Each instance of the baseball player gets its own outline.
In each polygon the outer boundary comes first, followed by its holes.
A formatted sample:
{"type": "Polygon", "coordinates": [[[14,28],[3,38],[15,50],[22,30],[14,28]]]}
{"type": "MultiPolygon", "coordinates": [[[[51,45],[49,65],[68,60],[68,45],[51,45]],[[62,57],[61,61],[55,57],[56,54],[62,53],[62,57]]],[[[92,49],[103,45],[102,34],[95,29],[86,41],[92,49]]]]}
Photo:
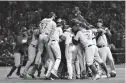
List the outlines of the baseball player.
{"type": "Polygon", "coordinates": [[[11,70],[7,76],[7,78],[11,78],[10,77],[17,68],[18,68],[17,73],[15,73],[19,76],[20,76],[21,62],[21,55],[23,55],[24,50],[23,49],[26,42],[27,44],[27,37],[25,38],[24,39],[21,31],[19,31],[19,32],[15,39],[16,43],[16,45],[14,49],[14,54],[13,55],[14,59],[14,63],[15,63],[11,70]]]}
{"type": "MultiPolygon", "coordinates": [[[[76,78],[79,79],[80,77],[80,65],[78,64],[84,64],[79,62],[82,60],[78,60],[81,58],[79,58],[81,51],[80,47],[78,46],[80,45],[75,45],[76,49],[77,50],[74,50],[72,54],[73,54],[72,60],[73,72],[73,76],[74,78],[76,74],[76,78]]],[[[78,29],[80,26],[77,24],[79,23],[73,22],[71,28],[72,26],[72,31],[75,35],[77,33],[78,29]]],[[[82,65],[81,66],[82,68],[82,65]]]]}
{"type": "Polygon", "coordinates": [[[80,43],[76,46],[77,48],[77,53],[79,60],[80,72],[80,78],[85,78],[86,72],[86,66],[85,57],[84,53],[85,53],[80,43]]]}
{"type": "Polygon", "coordinates": [[[76,20],[80,22],[81,22],[81,26],[84,27],[92,27],[92,25],[86,21],[84,17],[81,15],[81,11],[80,11],[79,7],[74,7],[73,12],[72,10],[72,15],[69,16],[69,21],[71,26],[72,24],[72,22],[76,22],[76,20]]]}
{"type": "MultiPolygon", "coordinates": [[[[86,62],[89,67],[95,75],[94,80],[96,80],[100,78],[100,77],[95,66],[93,65],[93,61],[96,60],[104,70],[106,72],[107,78],[108,76],[108,71],[105,65],[100,57],[98,53],[98,50],[96,46],[92,40],[93,36],[92,38],[92,31],[91,30],[87,30],[84,28],[80,27],[80,29],[79,27],[80,31],[78,31],[74,39],[75,40],[77,41],[80,40],[80,42],[85,50],[85,54],[86,62]]],[[[74,40],[73,42],[75,42],[74,40]]]]}
{"type": "Polygon", "coordinates": [[[47,73],[46,73],[45,77],[48,78],[52,75],[56,77],[59,77],[57,75],[57,71],[59,67],[61,60],[61,52],[59,44],[60,38],[61,34],[62,36],[63,31],[62,30],[62,25],[60,21],[57,25],[57,26],[54,30],[52,36],[51,34],[50,39],[48,45],[48,49],[49,57],[50,61],[47,73]]]}
{"type": "MultiPolygon", "coordinates": [[[[68,75],[67,70],[67,64],[65,54],[65,37],[63,36],[61,36],[61,40],[63,41],[59,42],[59,44],[61,48],[60,47],[61,51],[61,57],[62,55],[61,60],[61,62],[58,70],[58,74],[59,78],[64,79],[65,77],[66,79],[68,75]]],[[[67,25],[65,20],[63,18],[61,22],[62,22],[63,29],[62,27],[64,33],[65,29],[69,27],[69,25],[67,25]]]]}
{"type": "Polygon", "coordinates": [[[29,69],[35,58],[37,51],[38,40],[39,34],[39,30],[34,28],[31,42],[30,43],[28,49],[28,60],[26,64],[23,72],[21,76],[20,77],[26,78],[28,76],[26,76],[29,69]]]}
{"type": "Polygon", "coordinates": [[[99,29],[103,30],[103,32],[98,34],[97,39],[97,45],[99,49],[99,54],[102,59],[104,62],[105,64],[107,60],[110,62],[111,73],[109,74],[111,75],[112,72],[113,76],[111,77],[115,77],[116,76],[116,72],[114,62],[112,55],[112,54],[109,47],[108,46],[107,38],[106,37],[105,33],[109,35],[110,33],[110,31],[108,30],[109,29],[102,26],[103,24],[103,20],[101,19],[99,19],[97,24],[98,28],[99,31],[99,29]]]}
{"type": "Polygon", "coordinates": [[[72,37],[74,34],[72,32],[71,28],[67,28],[69,29],[66,29],[62,36],[66,37],[65,38],[65,55],[67,64],[68,78],[68,79],[72,79],[73,75],[73,71],[72,62],[72,51],[75,50],[75,46],[73,46],[72,41],[72,37]]]}
{"type": "Polygon", "coordinates": [[[33,74],[34,74],[36,69],[38,69],[38,67],[37,67],[40,62],[41,55],[43,52],[44,45],[45,47],[46,45],[47,44],[49,40],[51,35],[52,35],[53,31],[56,27],[56,23],[52,20],[54,20],[56,16],[54,12],[52,12],[49,14],[49,18],[44,18],[41,22],[39,26],[40,33],[38,43],[38,50],[35,61],[35,64],[33,68],[29,74],[30,75],[33,77],[34,77],[33,74]]]}

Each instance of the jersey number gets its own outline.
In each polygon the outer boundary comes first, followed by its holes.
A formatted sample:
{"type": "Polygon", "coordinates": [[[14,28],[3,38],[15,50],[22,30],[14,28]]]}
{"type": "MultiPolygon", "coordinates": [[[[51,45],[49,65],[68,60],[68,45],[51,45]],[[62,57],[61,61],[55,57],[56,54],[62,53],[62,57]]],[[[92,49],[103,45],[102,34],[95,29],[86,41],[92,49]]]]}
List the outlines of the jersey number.
{"type": "Polygon", "coordinates": [[[47,27],[47,23],[42,23],[41,25],[42,29],[45,29],[47,27]]]}
{"type": "Polygon", "coordinates": [[[90,33],[86,33],[87,39],[91,38],[90,37],[90,33]]]}

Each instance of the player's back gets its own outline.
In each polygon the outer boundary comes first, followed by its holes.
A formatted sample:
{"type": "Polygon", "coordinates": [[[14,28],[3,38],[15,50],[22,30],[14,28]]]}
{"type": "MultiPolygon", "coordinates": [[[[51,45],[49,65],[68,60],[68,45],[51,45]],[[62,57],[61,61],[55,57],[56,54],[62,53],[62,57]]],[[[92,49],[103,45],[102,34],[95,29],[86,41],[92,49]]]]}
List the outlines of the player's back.
{"type": "Polygon", "coordinates": [[[71,28],[70,28],[66,29],[67,30],[63,33],[63,37],[64,35],[66,37],[65,44],[66,44],[70,45],[68,44],[72,43],[72,38],[74,35],[71,30],[71,28]]]}
{"type": "Polygon", "coordinates": [[[53,28],[57,25],[56,24],[53,20],[49,18],[46,18],[42,20],[39,26],[40,26],[40,31],[41,33],[45,33],[49,34],[52,29],[53,28]]]}
{"type": "Polygon", "coordinates": [[[63,32],[62,33],[62,28],[60,27],[56,27],[58,28],[55,28],[53,33],[50,38],[50,40],[55,40],[59,42],[59,36],[61,36],[63,32]]]}
{"type": "Polygon", "coordinates": [[[87,45],[91,45],[94,44],[92,39],[93,35],[92,31],[90,30],[89,30],[84,29],[80,31],[80,41],[81,41],[87,45]]]}

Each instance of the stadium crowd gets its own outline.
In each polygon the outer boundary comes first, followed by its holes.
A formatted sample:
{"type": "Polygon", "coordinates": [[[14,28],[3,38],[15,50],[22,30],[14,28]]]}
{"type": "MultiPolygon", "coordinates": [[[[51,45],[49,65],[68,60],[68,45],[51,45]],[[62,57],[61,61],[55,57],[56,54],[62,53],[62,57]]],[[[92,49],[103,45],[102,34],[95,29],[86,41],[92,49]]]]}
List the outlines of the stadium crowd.
{"type": "Polygon", "coordinates": [[[89,2],[71,2],[73,3],[67,2],[52,2],[54,3],[46,2],[26,2],[28,1],[24,2],[10,1],[9,2],[3,1],[4,2],[0,2],[1,6],[0,5],[1,10],[0,17],[0,52],[1,56],[11,56],[12,50],[14,43],[14,36],[24,28],[30,31],[31,30],[30,26],[37,26],[40,20],[45,17],[48,11],[52,10],[57,13],[58,16],[62,18],[65,18],[68,22],[68,17],[71,12],[72,7],[76,5],[77,6],[79,6],[82,12],[82,14],[85,18],[89,22],[95,25],[95,18],[96,20],[98,16],[104,20],[104,24],[110,27],[110,29],[114,36],[112,38],[114,39],[111,39],[113,44],[117,47],[121,46],[115,43],[117,42],[115,41],[124,39],[124,24],[126,23],[123,23],[124,18],[123,18],[125,14],[124,15],[123,9],[124,11],[123,6],[124,6],[123,2],[118,3],[114,2],[89,2]],[[44,4],[48,4],[51,6],[49,7],[44,4]],[[6,55],[3,53],[7,53],[8,51],[8,54],[6,55]],[[96,12],[94,9],[96,8],[96,12]],[[101,13],[97,13],[101,11],[101,13]],[[101,6],[101,10],[100,8],[101,6]],[[95,5],[95,8],[94,7],[95,5]],[[112,18],[109,18],[110,17],[112,18]]]}

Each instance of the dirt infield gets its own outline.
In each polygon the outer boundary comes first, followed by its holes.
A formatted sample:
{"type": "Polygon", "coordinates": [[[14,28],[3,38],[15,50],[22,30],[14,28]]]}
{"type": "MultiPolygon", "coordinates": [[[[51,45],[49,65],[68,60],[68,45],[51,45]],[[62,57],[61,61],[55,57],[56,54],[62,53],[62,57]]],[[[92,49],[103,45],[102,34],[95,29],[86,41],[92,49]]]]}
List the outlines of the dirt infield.
{"type": "MultiPolygon", "coordinates": [[[[15,73],[13,74],[11,79],[6,79],[6,76],[9,71],[11,67],[0,67],[0,83],[125,83],[125,72],[126,68],[125,70],[125,65],[116,65],[117,75],[115,78],[108,78],[110,79],[104,78],[106,77],[99,79],[101,80],[96,80],[96,81],[89,79],[85,79],[81,80],[81,79],[76,80],[78,79],[68,80],[63,80],[65,79],[61,80],[63,79],[57,80],[44,80],[43,77],[43,73],[42,73],[40,78],[33,79],[29,77],[28,79],[22,79],[16,76],[15,73]]],[[[23,71],[23,68],[22,69],[23,71]]]]}

